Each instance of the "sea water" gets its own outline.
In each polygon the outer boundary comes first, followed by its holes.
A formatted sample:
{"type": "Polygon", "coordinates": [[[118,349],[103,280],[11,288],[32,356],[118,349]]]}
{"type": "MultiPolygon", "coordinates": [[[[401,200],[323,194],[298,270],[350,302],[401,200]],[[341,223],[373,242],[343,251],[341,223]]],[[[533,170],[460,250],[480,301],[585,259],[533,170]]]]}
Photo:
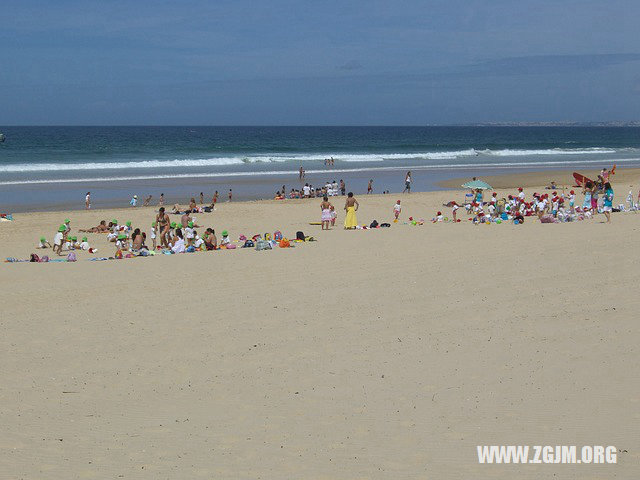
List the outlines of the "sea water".
{"type": "Polygon", "coordinates": [[[270,198],[284,185],[287,191],[307,182],[318,186],[330,181],[344,179],[348,190],[363,193],[370,178],[374,180],[374,192],[403,190],[406,171],[412,170],[414,191],[438,189],[436,182],[448,178],[548,169],[602,168],[617,163],[620,167],[640,165],[640,128],[632,127],[243,127],[183,127],[0,127],[7,139],[0,146],[0,210],[7,211],[83,208],[85,192],[91,191],[94,206],[126,206],[132,195],[137,194],[140,201],[151,193],[154,205],[160,193],[165,193],[166,203],[183,202],[204,192],[207,201],[217,189],[221,200],[226,200],[229,189],[233,189],[234,199],[270,198]],[[306,171],[305,180],[299,181],[300,166],[306,171]],[[332,157],[334,165],[326,165],[325,160],[332,157]]]}

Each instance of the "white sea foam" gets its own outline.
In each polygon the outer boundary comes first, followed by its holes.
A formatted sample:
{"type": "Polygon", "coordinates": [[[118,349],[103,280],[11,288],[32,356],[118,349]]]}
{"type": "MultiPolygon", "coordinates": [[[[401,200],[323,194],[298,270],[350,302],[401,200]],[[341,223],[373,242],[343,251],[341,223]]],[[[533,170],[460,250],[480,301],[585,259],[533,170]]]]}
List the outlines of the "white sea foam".
{"type": "MultiPolygon", "coordinates": [[[[306,170],[306,174],[314,174],[331,175],[339,173],[351,173],[364,172],[403,171],[409,169],[413,171],[430,170],[446,170],[453,169],[458,170],[469,169],[473,170],[484,169],[531,169],[548,167],[555,168],[572,167],[602,164],[603,159],[586,160],[582,159],[574,161],[545,161],[501,162],[437,164],[416,166],[399,165],[375,167],[349,168],[338,168],[315,170],[306,170]]],[[[172,179],[217,178],[263,176],[271,176],[294,177],[298,174],[297,170],[279,171],[226,172],[208,173],[168,174],[139,175],[107,177],[98,177],[22,180],[8,181],[0,181],[0,185],[53,184],[62,183],[88,183],[172,179]]],[[[634,158],[615,158],[607,159],[607,162],[616,164],[633,163],[640,163],[640,157],[634,158]]]]}
{"type": "MultiPolygon", "coordinates": [[[[616,153],[616,150],[606,148],[564,149],[555,148],[543,150],[520,150],[516,149],[488,150],[469,149],[453,151],[408,153],[369,153],[355,154],[351,153],[303,154],[282,154],[217,157],[198,159],[148,160],[137,161],[82,163],[29,163],[0,165],[0,173],[16,173],[64,171],[114,170],[155,169],[165,169],[169,168],[178,169],[217,167],[257,163],[308,162],[321,161],[332,156],[339,162],[351,163],[396,161],[403,160],[454,160],[459,158],[491,156],[504,157],[563,155],[584,155],[616,153]]],[[[621,149],[627,152],[635,149],[621,149]]]]}

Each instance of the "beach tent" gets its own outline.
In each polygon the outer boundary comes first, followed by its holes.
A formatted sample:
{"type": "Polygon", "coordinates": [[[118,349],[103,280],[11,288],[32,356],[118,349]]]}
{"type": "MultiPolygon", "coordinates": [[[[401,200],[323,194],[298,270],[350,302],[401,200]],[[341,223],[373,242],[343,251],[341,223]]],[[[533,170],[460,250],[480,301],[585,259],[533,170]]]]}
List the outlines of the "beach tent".
{"type": "Polygon", "coordinates": [[[488,184],[487,183],[480,180],[475,180],[466,183],[462,185],[463,188],[467,188],[476,190],[477,189],[485,190],[493,188],[488,184]]]}

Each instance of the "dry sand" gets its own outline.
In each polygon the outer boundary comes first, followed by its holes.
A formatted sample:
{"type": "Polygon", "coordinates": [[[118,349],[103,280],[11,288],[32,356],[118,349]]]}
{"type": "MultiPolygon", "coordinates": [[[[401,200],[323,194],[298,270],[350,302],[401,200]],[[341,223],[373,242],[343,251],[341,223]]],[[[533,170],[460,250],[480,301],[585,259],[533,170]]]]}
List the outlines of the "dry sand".
{"type": "MultiPolygon", "coordinates": [[[[240,250],[89,263],[83,251],[77,264],[0,264],[1,334],[0,403],[0,477],[25,479],[116,478],[361,479],[470,478],[635,478],[640,470],[640,380],[638,370],[638,323],[640,274],[637,242],[640,214],[616,213],[610,226],[595,220],[547,226],[531,220],[520,226],[456,224],[394,225],[390,229],[322,232],[306,223],[319,218],[319,200],[222,204],[216,213],[197,215],[199,223],[230,230],[232,237],[279,229],[289,235],[300,229],[315,236],[319,242],[263,252],[240,250]],[[615,445],[620,451],[617,465],[477,465],[476,444],[572,445],[615,445]]],[[[0,223],[0,256],[27,257],[42,233],[50,239],[65,213],[19,214],[13,223],[0,223]]],[[[430,218],[444,201],[462,198],[462,192],[443,191],[402,196],[403,217],[430,218]]],[[[115,217],[148,228],[154,216],[153,209],[71,212],[73,229],[115,217]]],[[[395,196],[360,196],[359,222],[390,220],[395,196]]],[[[101,255],[114,253],[102,235],[88,235],[101,255]]],[[[614,186],[619,204],[628,192],[629,178],[614,186]]]]}

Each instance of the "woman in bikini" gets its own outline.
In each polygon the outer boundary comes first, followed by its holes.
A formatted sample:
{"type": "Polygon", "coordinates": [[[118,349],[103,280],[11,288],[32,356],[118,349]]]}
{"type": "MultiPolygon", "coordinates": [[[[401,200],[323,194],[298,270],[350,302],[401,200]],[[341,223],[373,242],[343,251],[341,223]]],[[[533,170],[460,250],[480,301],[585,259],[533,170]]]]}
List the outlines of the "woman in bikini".
{"type": "Polygon", "coordinates": [[[156,221],[158,229],[160,236],[160,243],[161,247],[169,248],[168,240],[167,236],[169,232],[170,228],[170,221],[169,217],[165,212],[165,208],[161,207],[157,216],[156,217],[156,221]]]}

